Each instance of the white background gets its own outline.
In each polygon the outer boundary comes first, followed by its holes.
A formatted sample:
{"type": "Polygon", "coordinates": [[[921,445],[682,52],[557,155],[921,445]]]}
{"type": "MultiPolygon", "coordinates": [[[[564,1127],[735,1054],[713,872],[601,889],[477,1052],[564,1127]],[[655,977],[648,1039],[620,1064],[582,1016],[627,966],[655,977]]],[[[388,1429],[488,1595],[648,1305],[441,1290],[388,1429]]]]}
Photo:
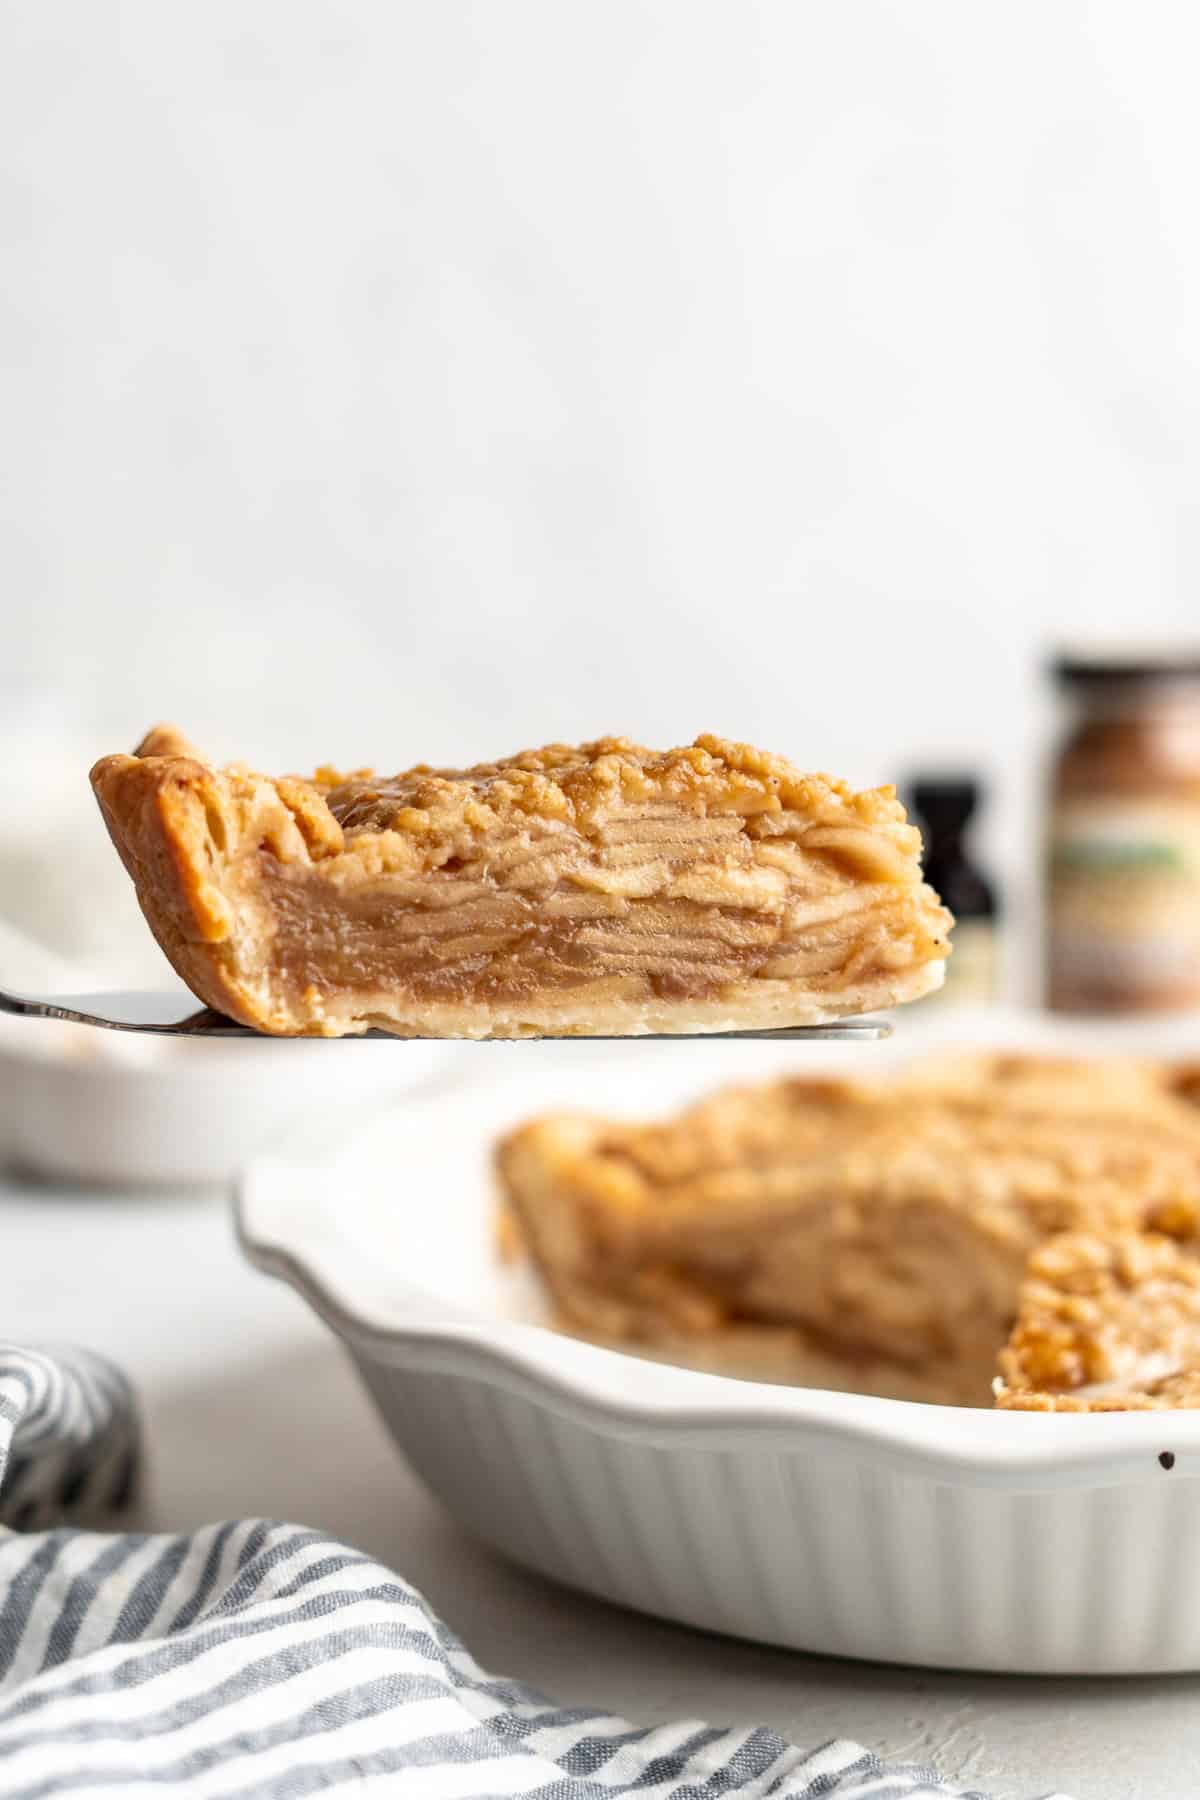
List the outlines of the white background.
{"type": "Polygon", "coordinates": [[[168,715],[214,753],[278,766],[460,760],[613,730],[665,744],[714,728],[859,780],[889,779],[928,754],[991,772],[997,789],[986,841],[1018,903],[1030,883],[1039,753],[1048,721],[1039,659],[1056,639],[1189,636],[1200,564],[1200,114],[1195,97],[1200,17],[1188,4],[690,0],[212,0],[201,8],[147,0],[5,0],[0,6],[0,604],[4,611],[0,689],[0,912],[117,970],[151,955],[84,788],[86,764],[168,715]]]}

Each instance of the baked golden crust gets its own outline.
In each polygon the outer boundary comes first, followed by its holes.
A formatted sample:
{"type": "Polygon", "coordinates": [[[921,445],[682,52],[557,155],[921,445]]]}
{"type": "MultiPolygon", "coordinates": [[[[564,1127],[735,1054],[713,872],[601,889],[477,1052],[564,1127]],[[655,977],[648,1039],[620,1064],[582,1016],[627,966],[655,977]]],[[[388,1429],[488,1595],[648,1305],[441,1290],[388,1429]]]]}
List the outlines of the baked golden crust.
{"type": "Polygon", "coordinates": [[[920,840],[890,788],[861,793],[750,748],[707,736],[688,748],[656,753],[616,738],[574,748],[557,745],[462,771],[418,767],[392,779],[322,768],[309,780],[205,763],[173,727],[156,727],[134,755],[103,758],[91,775],[102,810],[156,937],[183,978],[208,1004],[265,1032],[341,1035],[380,1026],[416,1036],[719,1030],[757,1024],[810,1023],[916,997],[939,984],[951,919],[920,875],[920,840]]]}
{"type": "Polygon", "coordinates": [[[995,1403],[1006,1410],[1080,1412],[1180,1409],[1200,1407],[1200,1264],[1175,1241],[1152,1233],[1066,1234],[1039,1248],[1031,1258],[1021,1290],[1016,1325],[1000,1359],[995,1403]]]}
{"type": "Polygon", "coordinates": [[[627,1126],[570,1114],[534,1121],[509,1134],[496,1150],[504,1198],[565,1324],[589,1337],[669,1349],[680,1359],[718,1367],[726,1342],[740,1367],[746,1345],[805,1376],[818,1359],[820,1385],[862,1386],[907,1397],[986,1402],[1029,1256],[1060,1233],[1136,1233],[1150,1217],[1184,1236],[1194,1230],[1200,1195],[1200,1115],[1167,1069],[1145,1062],[1082,1063],[1003,1055],[923,1065],[883,1083],[786,1081],[721,1094],[660,1125],[627,1126]]]}

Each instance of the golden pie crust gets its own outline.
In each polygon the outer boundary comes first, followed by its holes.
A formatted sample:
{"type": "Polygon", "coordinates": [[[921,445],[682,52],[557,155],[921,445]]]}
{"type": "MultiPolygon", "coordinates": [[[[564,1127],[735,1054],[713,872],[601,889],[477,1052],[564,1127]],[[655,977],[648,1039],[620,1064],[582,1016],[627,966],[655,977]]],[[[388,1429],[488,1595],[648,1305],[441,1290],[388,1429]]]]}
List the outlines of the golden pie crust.
{"type": "Polygon", "coordinates": [[[615,737],[575,748],[557,745],[462,771],[418,767],[386,780],[366,771],[277,778],[205,762],[172,727],[158,727],[131,756],[107,756],[91,772],[99,804],[155,936],[183,980],[211,1007],[265,1033],[337,1036],[379,1028],[414,1036],[628,1035],[812,1024],[913,999],[940,985],[952,919],[920,875],[920,839],[890,787],[861,792],[751,748],[710,736],[660,754],[615,737]]]}
{"type": "MultiPolygon", "coordinates": [[[[999,1351],[1022,1316],[1002,1367],[1004,1406],[1050,1404],[1014,1396],[1059,1391],[1054,1381],[1033,1378],[1034,1301],[1042,1302],[1054,1245],[1119,1246],[1129,1299],[1104,1329],[1156,1332],[1165,1319],[1147,1310],[1153,1282],[1137,1292],[1135,1244],[1196,1241],[1200,1191],[1200,1121],[1190,1074],[1145,1062],[1086,1063],[1006,1055],[918,1065],[907,1074],[881,1082],[789,1080],[719,1094],[664,1124],[624,1125],[580,1115],[559,1115],[522,1125],[497,1147],[503,1200],[567,1329],[699,1366],[917,1399],[986,1405],[993,1393],[999,1351]],[[1010,1358],[1025,1354],[1024,1376],[1010,1358]]],[[[1063,1372],[1059,1386],[1081,1403],[1080,1384],[1063,1372]]],[[[1103,1403],[1110,1409],[1125,1388],[1108,1387],[1103,1403]]],[[[1174,1253],[1190,1271],[1186,1249],[1174,1253]]]]}

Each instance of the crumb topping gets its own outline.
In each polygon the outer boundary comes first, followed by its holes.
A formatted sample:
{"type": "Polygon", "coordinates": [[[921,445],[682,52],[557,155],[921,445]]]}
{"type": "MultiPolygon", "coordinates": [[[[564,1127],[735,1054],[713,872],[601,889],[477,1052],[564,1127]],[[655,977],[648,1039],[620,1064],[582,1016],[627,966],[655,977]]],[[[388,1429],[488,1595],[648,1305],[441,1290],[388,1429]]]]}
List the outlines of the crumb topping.
{"type": "Polygon", "coordinates": [[[419,835],[450,831],[463,822],[482,830],[517,815],[594,831],[618,807],[661,802],[703,815],[733,811],[746,818],[792,811],[838,823],[894,828],[915,857],[921,842],[890,786],[858,792],[828,775],[802,773],[783,758],[710,735],[702,735],[691,746],[660,752],[649,750],[617,736],[574,747],[555,744],[463,770],[437,769],[423,765],[386,779],[361,771],[345,776],[323,768],[316,777],[331,810],[348,834],[397,830],[419,835]]]}
{"type": "Polygon", "coordinates": [[[615,736],[576,746],[555,744],[461,770],[418,765],[393,777],[321,766],[312,777],[268,778],[237,764],[218,769],[204,763],[175,726],[158,726],[140,743],[135,759],[185,762],[194,775],[206,771],[232,821],[231,840],[267,805],[283,806],[313,861],[348,854],[347,877],[435,869],[472,858],[481,844],[507,831],[549,846],[570,836],[595,846],[623,816],[689,818],[700,828],[733,830],[760,863],[759,882],[772,876],[781,888],[800,843],[804,852],[883,884],[916,888],[921,885],[921,838],[890,785],[859,792],[829,775],[802,773],[784,758],[705,733],[688,747],[656,752],[615,736]]]}
{"type": "Polygon", "coordinates": [[[1001,1404],[1039,1410],[1117,1410],[1200,1404],[1200,1265],[1172,1240],[1150,1233],[1091,1234],[1077,1233],[1050,1240],[1031,1256],[1021,1292],[1017,1325],[1000,1359],[1001,1383],[997,1394],[1001,1404]]]}
{"type": "Polygon", "coordinates": [[[901,1207],[915,1197],[971,1218],[992,1237],[1017,1243],[1092,1222],[1140,1224],[1148,1217],[1181,1237],[1194,1229],[1200,1204],[1200,1113],[1177,1097],[1165,1072],[1137,1064],[1098,1065],[1090,1082],[1081,1066],[1006,1055],[919,1065],[909,1076],[874,1082],[796,1078],[717,1093],[672,1118],[648,1124],[596,1121],[586,1136],[569,1116],[526,1125],[563,1176],[584,1183],[597,1202],[653,1216],[788,1209],[805,1193],[829,1188],[879,1209],[901,1207]]]}

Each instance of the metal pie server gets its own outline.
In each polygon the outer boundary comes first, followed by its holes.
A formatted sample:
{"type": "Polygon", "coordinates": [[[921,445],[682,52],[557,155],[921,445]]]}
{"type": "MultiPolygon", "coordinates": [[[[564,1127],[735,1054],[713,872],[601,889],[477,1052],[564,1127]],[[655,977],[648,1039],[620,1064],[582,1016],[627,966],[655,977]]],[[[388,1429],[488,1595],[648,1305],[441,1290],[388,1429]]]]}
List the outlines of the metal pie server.
{"type": "MultiPolygon", "coordinates": [[[[121,991],[74,995],[43,996],[18,994],[0,988],[0,1012],[24,1017],[53,1019],[109,1030],[170,1036],[249,1039],[264,1036],[207,1008],[196,1008],[195,999],[186,990],[138,992],[121,991]]],[[[780,1041],[789,1040],[878,1040],[891,1036],[891,1024],[864,1016],[809,1026],[708,1033],[644,1034],[665,1042],[675,1037],[780,1041]]],[[[374,1040],[404,1041],[401,1034],[373,1030],[363,1035],[374,1040]]],[[[571,1041],[617,1041],[610,1037],[585,1037],[571,1033],[571,1041]]],[[[528,1041],[565,1040],[555,1033],[528,1041]]],[[[527,1041],[494,1038],[478,1041],[527,1041]]]]}

